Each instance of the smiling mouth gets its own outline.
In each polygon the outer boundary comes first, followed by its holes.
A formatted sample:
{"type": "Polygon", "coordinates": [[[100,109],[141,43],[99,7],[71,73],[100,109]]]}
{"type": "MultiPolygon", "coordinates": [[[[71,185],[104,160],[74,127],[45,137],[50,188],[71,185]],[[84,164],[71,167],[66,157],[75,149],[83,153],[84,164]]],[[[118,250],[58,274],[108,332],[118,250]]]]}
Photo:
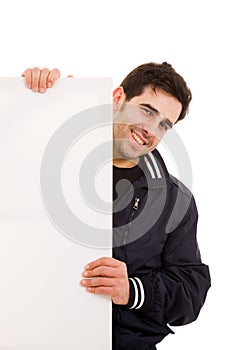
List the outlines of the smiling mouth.
{"type": "Polygon", "coordinates": [[[131,129],[131,134],[134,140],[140,145],[145,145],[146,144],[140,137],[140,136],[133,131],[131,129]]]}

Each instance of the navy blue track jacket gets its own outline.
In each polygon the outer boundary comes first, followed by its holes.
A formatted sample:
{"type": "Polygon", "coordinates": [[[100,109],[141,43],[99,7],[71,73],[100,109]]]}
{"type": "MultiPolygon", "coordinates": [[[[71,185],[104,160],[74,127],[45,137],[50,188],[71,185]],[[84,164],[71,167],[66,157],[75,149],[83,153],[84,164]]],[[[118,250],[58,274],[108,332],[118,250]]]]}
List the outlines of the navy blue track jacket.
{"type": "MultiPolygon", "coordinates": [[[[162,159],[158,151],[154,150],[141,158],[139,164],[144,174],[125,191],[125,187],[118,199],[114,202],[113,229],[113,238],[114,244],[113,257],[127,264],[130,287],[130,299],[127,306],[113,305],[113,350],[143,350],[152,348],[167,335],[172,332],[168,325],[177,326],[189,323],[196,319],[205,300],[207,292],[210,286],[210,278],[208,266],[202,263],[196,237],[198,214],[194,198],[192,194],[180,181],[169,175],[162,159]]],[[[120,194],[120,183],[118,189],[120,194]]]]}

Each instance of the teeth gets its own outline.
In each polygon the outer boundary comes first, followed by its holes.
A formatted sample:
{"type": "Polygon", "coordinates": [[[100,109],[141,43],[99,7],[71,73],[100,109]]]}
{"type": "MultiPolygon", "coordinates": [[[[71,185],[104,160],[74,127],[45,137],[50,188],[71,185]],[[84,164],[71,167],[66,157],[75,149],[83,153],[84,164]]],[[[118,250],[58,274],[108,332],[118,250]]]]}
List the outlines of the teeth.
{"type": "Polygon", "coordinates": [[[133,132],[132,131],[132,135],[137,142],[142,145],[145,143],[133,132]]]}

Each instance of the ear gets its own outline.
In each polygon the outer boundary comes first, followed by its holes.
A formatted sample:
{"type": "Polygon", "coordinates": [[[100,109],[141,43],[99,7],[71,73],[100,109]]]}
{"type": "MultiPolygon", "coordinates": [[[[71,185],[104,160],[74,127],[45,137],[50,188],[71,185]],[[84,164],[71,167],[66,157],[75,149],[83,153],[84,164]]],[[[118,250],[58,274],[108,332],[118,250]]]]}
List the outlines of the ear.
{"type": "Polygon", "coordinates": [[[118,87],[113,91],[113,111],[115,112],[119,109],[121,105],[124,101],[125,99],[125,95],[124,90],[122,86],[118,87]]]}

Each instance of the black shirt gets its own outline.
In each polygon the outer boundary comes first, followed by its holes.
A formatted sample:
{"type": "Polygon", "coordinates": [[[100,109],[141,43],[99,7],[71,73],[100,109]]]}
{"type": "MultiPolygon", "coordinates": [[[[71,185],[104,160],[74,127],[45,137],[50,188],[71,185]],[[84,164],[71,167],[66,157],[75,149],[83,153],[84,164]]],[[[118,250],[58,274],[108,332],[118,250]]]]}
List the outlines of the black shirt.
{"type": "Polygon", "coordinates": [[[140,160],[138,164],[138,165],[135,166],[130,168],[121,168],[114,166],[113,167],[113,200],[114,200],[119,196],[124,193],[129,185],[129,183],[125,181],[126,182],[122,182],[120,188],[118,188],[118,192],[117,194],[116,187],[117,183],[121,180],[127,180],[131,182],[132,184],[138,179],[139,179],[143,172],[140,166],[140,160]]]}

